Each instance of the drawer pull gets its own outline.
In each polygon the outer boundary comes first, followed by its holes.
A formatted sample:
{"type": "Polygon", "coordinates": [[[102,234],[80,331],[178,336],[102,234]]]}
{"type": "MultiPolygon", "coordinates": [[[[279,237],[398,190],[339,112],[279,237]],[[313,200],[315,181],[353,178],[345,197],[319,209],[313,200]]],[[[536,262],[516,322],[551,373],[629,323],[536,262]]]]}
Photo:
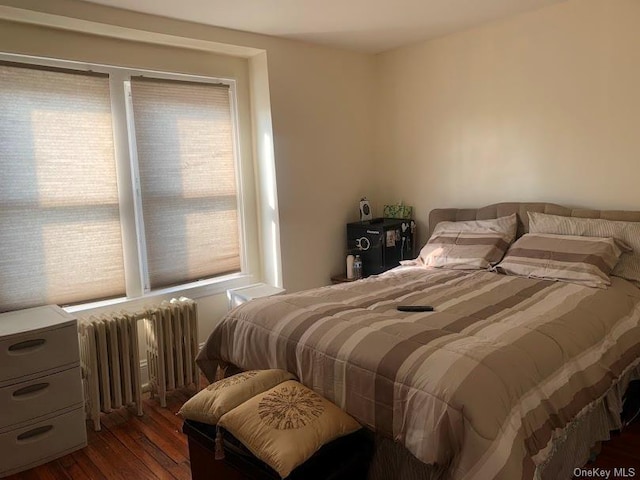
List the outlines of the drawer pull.
{"type": "Polygon", "coordinates": [[[34,394],[41,391],[45,389],[49,386],[49,383],[38,383],[21,388],[12,393],[12,397],[19,397],[27,395],[34,394]]]}
{"type": "Polygon", "coordinates": [[[41,339],[35,339],[23,341],[10,346],[9,348],[9,352],[28,353],[24,350],[31,351],[47,343],[45,339],[39,338],[41,339]]]}
{"type": "Polygon", "coordinates": [[[53,425],[47,425],[45,426],[41,426],[25,432],[17,436],[17,442],[23,442],[34,439],[41,436],[45,434],[53,429],[53,425]]]}

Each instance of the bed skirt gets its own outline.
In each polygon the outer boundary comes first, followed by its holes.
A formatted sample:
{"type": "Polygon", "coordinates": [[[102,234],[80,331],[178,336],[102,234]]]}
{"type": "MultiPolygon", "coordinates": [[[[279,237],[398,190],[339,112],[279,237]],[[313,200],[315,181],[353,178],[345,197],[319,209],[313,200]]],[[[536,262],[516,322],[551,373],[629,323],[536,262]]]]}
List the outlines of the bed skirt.
{"type": "Polygon", "coordinates": [[[553,451],[547,460],[539,465],[535,474],[535,480],[569,479],[573,477],[573,471],[576,466],[582,466],[586,464],[594,447],[599,447],[600,442],[609,440],[611,431],[620,429],[623,397],[631,381],[640,379],[640,370],[639,359],[621,377],[617,383],[608,391],[606,395],[590,405],[577,419],[570,423],[565,431],[560,434],[554,443],[553,451]]]}
{"type": "MultiPolygon", "coordinates": [[[[605,396],[593,403],[562,431],[558,433],[552,451],[547,459],[536,467],[535,480],[551,480],[572,479],[574,467],[586,465],[594,448],[602,442],[610,439],[610,432],[621,428],[620,413],[622,409],[623,396],[630,382],[640,379],[640,366],[636,361],[634,366],[627,371],[605,396]]],[[[400,444],[380,435],[375,434],[375,448],[367,480],[390,480],[398,478],[405,480],[444,480],[448,478],[448,465],[431,465],[422,463],[400,444]]],[[[232,365],[228,365],[224,370],[218,369],[216,378],[220,378],[238,373],[243,371],[232,365]]]]}

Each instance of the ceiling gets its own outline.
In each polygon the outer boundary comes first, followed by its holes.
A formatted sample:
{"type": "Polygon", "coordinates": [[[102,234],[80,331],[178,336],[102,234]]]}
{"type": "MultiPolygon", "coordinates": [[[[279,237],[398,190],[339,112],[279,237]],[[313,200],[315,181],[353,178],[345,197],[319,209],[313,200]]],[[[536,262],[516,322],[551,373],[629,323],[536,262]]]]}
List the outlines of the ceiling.
{"type": "Polygon", "coordinates": [[[370,53],[376,53],[461,30],[490,21],[536,9],[566,0],[85,0],[94,3],[167,17],[233,29],[282,37],[370,53]]]}

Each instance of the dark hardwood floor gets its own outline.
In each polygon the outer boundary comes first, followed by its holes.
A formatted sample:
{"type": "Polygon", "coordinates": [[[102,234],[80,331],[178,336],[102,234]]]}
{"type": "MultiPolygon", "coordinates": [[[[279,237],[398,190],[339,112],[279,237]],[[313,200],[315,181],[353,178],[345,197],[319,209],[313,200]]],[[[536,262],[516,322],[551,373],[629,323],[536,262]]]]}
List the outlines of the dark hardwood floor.
{"type": "MultiPolygon", "coordinates": [[[[145,416],[139,417],[125,408],[102,416],[102,431],[94,432],[92,428],[88,428],[89,445],[83,449],[49,463],[7,478],[7,480],[72,480],[93,479],[102,480],[171,479],[186,480],[191,479],[186,438],[181,432],[182,419],[175,414],[184,402],[194,393],[190,390],[172,392],[167,398],[168,409],[160,408],[158,401],[146,399],[144,403],[145,416]]],[[[635,468],[635,477],[640,479],[640,422],[619,434],[614,434],[609,442],[605,443],[595,463],[588,464],[586,468],[597,467],[613,470],[610,478],[624,478],[620,476],[614,477],[613,468],[635,468]]]]}

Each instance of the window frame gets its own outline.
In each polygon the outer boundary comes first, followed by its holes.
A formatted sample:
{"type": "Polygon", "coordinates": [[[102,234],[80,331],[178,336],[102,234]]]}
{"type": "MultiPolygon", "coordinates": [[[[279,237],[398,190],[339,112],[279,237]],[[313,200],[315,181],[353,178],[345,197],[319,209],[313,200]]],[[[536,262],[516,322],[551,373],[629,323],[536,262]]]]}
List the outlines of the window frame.
{"type": "Polygon", "coordinates": [[[76,312],[125,303],[130,301],[183,293],[195,298],[217,294],[255,280],[255,274],[248,256],[247,232],[251,230],[248,221],[245,198],[244,169],[249,168],[241,153],[240,142],[240,130],[236,79],[216,77],[90,63],[0,52],[0,60],[17,63],[79,71],[103,73],[109,76],[112,122],[121,230],[123,248],[126,296],[107,300],[87,301],[82,303],[64,306],[68,312],[76,312]],[[134,76],[144,76],[156,79],[175,80],[203,84],[224,84],[228,86],[232,125],[232,139],[236,178],[240,259],[240,272],[211,277],[164,288],[150,289],[146,252],[146,245],[135,132],[130,80],[134,76]]]}

